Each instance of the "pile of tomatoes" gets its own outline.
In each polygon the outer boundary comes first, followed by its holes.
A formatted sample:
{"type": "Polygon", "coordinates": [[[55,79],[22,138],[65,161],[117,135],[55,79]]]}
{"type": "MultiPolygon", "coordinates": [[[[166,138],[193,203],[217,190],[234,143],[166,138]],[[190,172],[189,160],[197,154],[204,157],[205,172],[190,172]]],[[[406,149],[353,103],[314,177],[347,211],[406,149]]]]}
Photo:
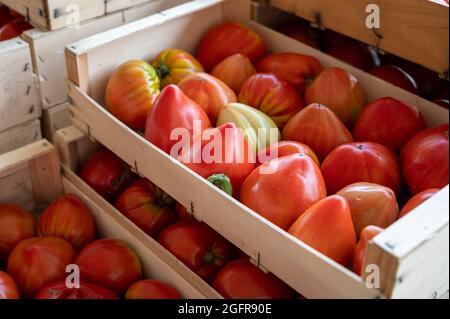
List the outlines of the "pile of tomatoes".
{"type": "Polygon", "coordinates": [[[11,10],[7,7],[1,4],[0,5],[0,42],[8,40],[19,36],[25,31],[32,29],[31,25],[25,21],[24,17],[19,14],[13,10],[11,10]]]}

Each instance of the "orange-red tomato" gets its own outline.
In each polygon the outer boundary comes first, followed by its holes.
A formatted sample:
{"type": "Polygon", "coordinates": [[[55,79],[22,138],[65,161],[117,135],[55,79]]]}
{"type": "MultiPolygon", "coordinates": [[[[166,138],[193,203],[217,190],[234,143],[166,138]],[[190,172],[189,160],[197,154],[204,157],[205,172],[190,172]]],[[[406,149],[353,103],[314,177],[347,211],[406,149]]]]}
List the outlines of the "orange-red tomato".
{"type": "Polygon", "coordinates": [[[79,250],[91,242],[95,240],[96,232],[93,216],[91,214],[88,208],[82,203],[80,199],[73,195],[65,195],[55,201],[44,211],[39,220],[37,226],[37,232],[40,237],[59,237],[68,241],[77,250],[79,250]]]}
{"type": "Polygon", "coordinates": [[[169,285],[159,281],[153,280],[142,280],[133,284],[128,290],[125,295],[125,299],[131,300],[135,299],[139,300],[164,299],[182,299],[182,297],[176,289],[169,285]]]}
{"type": "Polygon", "coordinates": [[[256,63],[267,54],[267,47],[262,38],[249,28],[241,24],[232,22],[226,22],[215,27],[206,34],[203,38],[198,49],[197,57],[207,71],[211,71],[215,66],[228,57],[238,53],[248,57],[252,63],[256,63]]]}
{"type": "Polygon", "coordinates": [[[240,198],[242,203],[284,230],[287,230],[306,210],[326,196],[326,187],[322,176],[318,167],[310,157],[302,154],[294,154],[270,161],[260,166],[252,172],[243,185],[240,198]]]}
{"type": "Polygon", "coordinates": [[[226,84],[238,95],[245,81],[253,75],[257,73],[254,67],[249,58],[241,54],[236,54],[227,58],[220,63],[212,70],[211,74],[215,77],[221,80],[226,84]]]}
{"type": "Polygon", "coordinates": [[[236,94],[222,81],[212,76],[205,73],[197,73],[187,77],[178,84],[178,86],[186,96],[198,104],[207,114],[212,124],[216,124],[218,116],[225,105],[232,103],[237,102],[236,94]]]}
{"type": "Polygon", "coordinates": [[[254,265],[246,257],[241,259],[231,262],[222,269],[217,276],[214,281],[213,287],[224,297],[228,299],[293,299],[295,296],[295,292],[283,282],[272,274],[267,274],[254,265]]]}
{"type": "Polygon", "coordinates": [[[33,28],[30,24],[21,18],[9,22],[2,27],[0,29],[0,42],[3,41],[9,40],[19,36],[25,31],[29,30],[33,28]]]}
{"type": "Polygon", "coordinates": [[[403,175],[408,186],[411,194],[415,195],[428,189],[437,188],[441,189],[449,184],[449,126],[447,124],[442,126],[436,127],[422,132],[413,137],[405,146],[401,153],[401,160],[403,175]]]}
{"type": "Polygon", "coordinates": [[[156,99],[160,93],[160,80],[155,69],[151,65],[144,61],[138,60],[134,60],[125,63],[116,70],[111,77],[107,85],[105,99],[107,108],[112,114],[129,127],[136,130],[143,130],[148,115],[151,110],[156,99]]]}
{"type": "Polygon", "coordinates": [[[401,175],[397,159],[393,153],[383,145],[369,142],[365,143],[353,143],[342,145],[329,154],[322,165],[322,173],[326,183],[329,194],[335,194],[347,186],[359,182],[364,182],[377,184],[391,188],[398,196],[401,188],[401,175]]]}
{"type": "Polygon", "coordinates": [[[307,210],[289,229],[289,233],[313,248],[337,262],[345,266],[350,264],[356,244],[356,234],[353,225],[350,207],[346,199],[341,196],[335,195],[324,199],[320,201],[307,210]]]}
{"type": "Polygon", "coordinates": [[[353,259],[353,271],[357,274],[361,276],[363,275],[365,262],[367,255],[367,247],[369,242],[378,235],[384,231],[384,229],[379,227],[373,226],[368,226],[360,233],[360,239],[358,243],[354,252],[353,259]]]}
{"type": "Polygon", "coordinates": [[[68,242],[63,239],[54,237],[46,237],[44,238],[31,238],[24,240],[17,245],[12,252],[8,260],[7,271],[16,281],[22,296],[26,298],[33,298],[43,287],[54,282],[65,280],[66,276],[66,269],[67,265],[72,264],[76,254],[75,250],[68,242]]]}
{"type": "Polygon", "coordinates": [[[276,75],[260,73],[251,77],[243,84],[238,97],[239,102],[253,107],[260,110],[271,118],[276,123],[278,127],[283,128],[290,119],[304,107],[304,103],[296,88],[276,75]]]}
{"type": "Polygon", "coordinates": [[[11,299],[20,299],[20,294],[17,286],[14,280],[10,275],[5,272],[0,271],[0,300],[11,299]]]}
{"type": "Polygon", "coordinates": [[[310,105],[301,111],[290,120],[283,131],[283,139],[296,141],[308,145],[317,155],[322,162],[330,152],[340,145],[353,142],[353,138],[350,132],[333,112],[328,108],[322,105],[314,103],[310,105]]]}
{"type": "Polygon", "coordinates": [[[100,299],[113,300],[120,299],[117,295],[111,291],[105,288],[99,286],[84,282],[80,282],[80,288],[67,288],[66,281],[61,281],[59,282],[53,283],[43,288],[35,297],[35,299],[56,300],[100,300],[100,299]]]}
{"type": "Polygon", "coordinates": [[[292,141],[281,141],[283,142],[278,142],[271,145],[265,149],[261,150],[258,154],[257,159],[257,166],[259,166],[274,159],[282,157],[299,153],[309,156],[320,168],[320,163],[317,157],[312,149],[308,146],[304,144],[292,141]]]}
{"type": "Polygon", "coordinates": [[[15,246],[23,240],[35,236],[35,224],[33,216],[27,211],[15,205],[0,205],[0,262],[6,261],[9,255],[15,246]]]}
{"type": "Polygon", "coordinates": [[[345,70],[338,68],[327,68],[313,82],[306,92],[305,97],[306,104],[318,103],[326,106],[334,112],[346,126],[350,128],[354,125],[366,103],[366,95],[358,80],[352,75],[345,70]]]}
{"type": "Polygon", "coordinates": [[[415,209],[420,206],[425,202],[435,195],[441,190],[439,189],[429,189],[418,194],[411,198],[403,208],[400,213],[399,219],[403,218],[404,217],[410,213],[415,209]]]}

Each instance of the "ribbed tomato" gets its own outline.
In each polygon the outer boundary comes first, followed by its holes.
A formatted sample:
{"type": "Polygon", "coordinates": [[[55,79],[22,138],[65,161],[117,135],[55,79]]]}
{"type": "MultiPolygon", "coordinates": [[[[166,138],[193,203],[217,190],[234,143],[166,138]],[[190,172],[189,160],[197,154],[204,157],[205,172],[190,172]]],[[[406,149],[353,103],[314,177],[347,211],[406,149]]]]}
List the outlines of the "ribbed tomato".
{"type": "Polygon", "coordinates": [[[6,272],[0,271],[0,300],[10,299],[20,299],[20,294],[17,286],[13,278],[8,274],[6,272]]]}
{"type": "Polygon", "coordinates": [[[369,242],[374,238],[384,231],[384,229],[379,227],[373,226],[368,226],[361,232],[359,241],[354,252],[353,259],[353,271],[357,274],[361,276],[364,274],[364,266],[366,262],[367,252],[367,247],[369,242]]]}
{"type": "Polygon", "coordinates": [[[320,168],[320,163],[317,157],[312,149],[308,146],[304,144],[292,141],[283,141],[278,143],[274,143],[265,149],[261,150],[258,154],[257,159],[257,166],[259,166],[274,159],[279,158],[290,155],[297,154],[303,154],[309,156],[320,168]]]}
{"type": "Polygon", "coordinates": [[[21,18],[20,19],[16,19],[7,23],[0,28],[0,42],[3,41],[9,40],[19,36],[25,31],[29,30],[33,28],[30,24],[21,18]]]}
{"type": "Polygon", "coordinates": [[[111,291],[105,288],[99,286],[84,282],[80,282],[80,288],[67,288],[67,285],[65,281],[61,281],[59,282],[53,283],[43,288],[35,297],[35,299],[56,300],[98,300],[102,299],[111,300],[120,299],[117,295],[111,291]]]}
{"type": "Polygon", "coordinates": [[[399,219],[403,218],[425,202],[427,201],[435,195],[441,190],[439,189],[429,189],[418,194],[409,200],[405,206],[403,208],[400,213],[399,219]]]}
{"type": "Polygon", "coordinates": [[[133,284],[128,290],[125,295],[125,299],[131,300],[135,299],[140,300],[163,299],[182,299],[182,297],[176,289],[169,285],[165,283],[155,280],[143,280],[133,284]]]}
{"type": "Polygon", "coordinates": [[[227,58],[221,62],[212,70],[211,74],[215,77],[221,80],[226,84],[237,94],[239,94],[241,88],[245,81],[253,75],[257,73],[254,67],[249,58],[241,54],[236,54],[227,58]]]}
{"type": "Polygon", "coordinates": [[[146,118],[151,110],[156,99],[160,93],[160,80],[154,68],[146,62],[141,60],[134,60],[125,63],[116,70],[111,77],[107,85],[105,99],[107,108],[112,114],[129,127],[133,129],[142,131],[145,127],[146,118]]]}

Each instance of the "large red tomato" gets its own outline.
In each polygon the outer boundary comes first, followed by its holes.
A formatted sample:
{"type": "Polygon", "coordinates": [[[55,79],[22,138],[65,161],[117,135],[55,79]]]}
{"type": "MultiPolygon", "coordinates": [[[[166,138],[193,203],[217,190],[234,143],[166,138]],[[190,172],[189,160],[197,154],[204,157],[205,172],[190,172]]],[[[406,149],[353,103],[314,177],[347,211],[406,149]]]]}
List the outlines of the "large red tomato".
{"type": "Polygon", "coordinates": [[[326,106],[332,110],[341,120],[346,126],[350,128],[354,125],[366,103],[366,96],[358,80],[352,75],[343,69],[337,68],[328,68],[321,73],[313,82],[306,92],[305,99],[307,104],[318,103],[326,106]]]}
{"type": "Polygon", "coordinates": [[[218,116],[225,105],[232,103],[237,102],[236,94],[222,81],[212,76],[205,73],[196,73],[198,74],[191,75],[187,77],[178,84],[178,86],[186,96],[198,104],[207,114],[212,124],[216,124],[218,116]]]}
{"type": "Polygon", "coordinates": [[[45,286],[56,281],[65,280],[66,276],[66,267],[74,262],[76,253],[73,247],[66,241],[60,238],[52,237],[47,237],[43,238],[29,238],[19,243],[12,252],[8,260],[7,271],[15,280],[23,297],[32,298],[45,286]]]}
{"type": "Polygon", "coordinates": [[[0,4],[0,29],[6,24],[11,21],[15,19],[14,18],[11,13],[8,7],[4,6],[0,4]]]}
{"type": "Polygon", "coordinates": [[[262,38],[249,28],[241,24],[232,22],[226,22],[215,27],[206,34],[201,41],[198,51],[197,56],[200,61],[207,71],[211,71],[215,66],[228,57],[238,53],[248,57],[251,61],[253,63],[257,62],[267,54],[267,47],[262,38]]]}
{"type": "Polygon", "coordinates": [[[13,278],[8,274],[4,272],[0,271],[0,300],[11,299],[20,299],[20,296],[18,288],[13,278]]]}
{"type": "Polygon", "coordinates": [[[158,54],[158,55],[152,62],[152,66],[155,68],[161,81],[161,89],[171,84],[177,84],[185,78],[198,72],[204,72],[203,67],[197,59],[187,52],[177,49],[167,49],[158,54]]]}
{"type": "Polygon", "coordinates": [[[287,230],[304,211],[322,199],[326,196],[326,187],[322,176],[318,167],[310,157],[302,154],[294,154],[267,162],[256,169],[251,174],[246,180],[242,188],[240,198],[242,203],[284,230],[287,230]]]}
{"type": "Polygon", "coordinates": [[[80,175],[83,180],[98,193],[105,198],[112,201],[127,187],[133,182],[133,176],[128,166],[122,160],[109,150],[103,149],[93,154],[88,160],[83,167],[80,175]]]}
{"type": "Polygon", "coordinates": [[[399,67],[394,65],[384,65],[370,70],[371,74],[392,84],[405,90],[417,95],[418,93],[418,86],[414,79],[407,73],[399,67]]]}
{"type": "Polygon", "coordinates": [[[158,241],[163,246],[188,267],[206,281],[211,282],[219,270],[234,257],[235,253],[234,246],[207,225],[196,221],[183,221],[168,227],[160,236],[158,241]]]}
{"type": "Polygon", "coordinates": [[[118,294],[123,294],[135,282],[142,278],[142,266],[139,258],[129,246],[120,240],[110,239],[103,239],[93,242],[84,248],[77,257],[75,263],[80,267],[81,278],[85,281],[104,287],[118,294]]]}
{"type": "Polygon", "coordinates": [[[29,23],[22,19],[16,19],[14,20],[9,22],[2,27],[0,29],[0,42],[3,41],[9,40],[19,36],[25,31],[29,30],[33,28],[29,23]]]}
{"type": "Polygon", "coordinates": [[[159,281],[153,280],[143,280],[133,284],[128,290],[125,295],[125,299],[131,300],[135,299],[139,300],[162,299],[182,299],[182,297],[176,289],[169,285],[159,281]]]}
{"type": "Polygon", "coordinates": [[[93,216],[91,214],[88,208],[74,195],[66,195],[53,202],[43,213],[40,218],[37,225],[37,232],[40,237],[59,237],[68,241],[77,250],[79,250],[89,243],[95,240],[96,232],[93,216]]]}
{"type": "Polygon", "coordinates": [[[254,265],[246,257],[241,259],[231,262],[222,269],[217,276],[214,281],[213,287],[224,297],[228,299],[293,299],[295,296],[295,292],[283,282],[272,274],[267,274],[254,265]]]}
{"type": "Polygon", "coordinates": [[[102,299],[111,300],[120,299],[117,295],[111,291],[105,288],[99,286],[84,282],[80,283],[80,288],[67,288],[66,281],[62,281],[53,283],[43,288],[35,297],[35,299],[58,300],[68,300],[72,299],[83,300],[97,300],[102,299]]]}
{"type": "Polygon", "coordinates": [[[353,138],[350,132],[333,112],[325,106],[314,103],[301,111],[290,120],[283,131],[283,139],[295,141],[308,145],[317,155],[321,161],[333,150],[340,145],[353,142],[353,138]]]}
{"type": "Polygon", "coordinates": [[[401,188],[401,175],[398,162],[396,157],[389,149],[382,145],[374,143],[369,142],[365,143],[353,143],[342,145],[329,154],[322,165],[322,173],[326,183],[329,194],[335,194],[347,186],[359,182],[364,182],[377,184],[391,188],[398,196],[401,188]]]}
{"type": "Polygon", "coordinates": [[[187,142],[192,142],[196,126],[200,134],[205,130],[211,127],[211,123],[205,111],[196,103],[190,99],[175,85],[168,85],[161,93],[154,106],[154,107],[147,120],[145,135],[146,139],[165,152],[175,157],[180,154],[171,149],[178,144],[183,144],[187,142]],[[182,140],[189,137],[189,141],[182,140]],[[184,136],[186,134],[189,136],[184,136]]]}
{"type": "Polygon", "coordinates": [[[9,255],[15,246],[23,240],[35,236],[35,224],[33,216],[25,210],[15,205],[0,205],[0,262],[3,262],[7,260],[9,255]]]}
{"type": "Polygon", "coordinates": [[[105,98],[107,108],[111,113],[125,124],[133,129],[142,131],[145,127],[146,119],[153,106],[156,99],[160,93],[160,80],[155,69],[151,65],[144,61],[140,60],[135,60],[124,63],[116,70],[111,77],[107,85],[105,98]]]}
{"type": "Polygon", "coordinates": [[[320,162],[312,149],[308,146],[304,144],[292,141],[284,141],[277,143],[275,143],[264,149],[259,152],[257,158],[257,166],[259,166],[274,159],[282,157],[299,153],[309,156],[318,166],[320,166],[320,162]]]}
{"type": "Polygon", "coordinates": [[[403,218],[425,202],[427,201],[435,195],[441,190],[439,189],[431,189],[422,192],[411,198],[403,208],[400,213],[399,219],[403,218]]]}
{"type": "Polygon", "coordinates": [[[367,71],[371,69],[380,65],[380,59],[376,51],[364,44],[359,43],[354,41],[343,41],[345,42],[340,42],[333,45],[324,52],[346,63],[354,66],[360,69],[367,71]]]}
{"type": "Polygon", "coordinates": [[[360,236],[360,240],[355,249],[353,257],[353,271],[357,274],[361,276],[363,275],[365,262],[367,255],[367,248],[370,241],[378,235],[384,231],[384,229],[379,227],[373,226],[368,226],[361,232],[360,236]]]}
{"type": "Polygon", "coordinates": [[[381,144],[389,148],[395,153],[399,153],[405,144],[415,135],[421,131],[426,129],[426,124],[424,118],[417,108],[413,106],[390,97],[387,97],[376,100],[365,107],[357,121],[353,131],[354,136],[356,141],[366,142],[368,141],[381,144]]]}
{"type": "Polygon", "coordinates": [[[176,220],[174,209],[175,201],[167,194],[148,180],[144,179],[136,182],[127,189],[117,200],[116,205],[117,209],[151,237],[157,237],[161,232],[164,229],[176,220]]]}
{"type": "Polygon", "coordinates": [[[260,73],[249,78],[243,85],[238,98],[239,102],[253,107],[261,111],[270,117],[276,123],[278,127],[283,128],[290,119],[304,107],[304,103],[301,96],[297,91],[295,87],[274,74],[268,74],[260,73]]]}
{"type": "Polygon", "coordinates": [[[356,244],[356,234],[353,225],[350,207],[346,199],[341,196],[336,195],[323,199],[310,208],[293,224],[289,230],[290,234],[337,262],[345,266],[350,265],[352,257],[356,244]]]}
{"type": "Polygon", "coordinates": [[[298,88],[301,94],[304,94],[309,84],[319,75],[323,68],[319,61],[315,57],[293,53],[275,53],[261,60],[257,65],[258,72],[265,73],[272,73],[276,75],[298,88]]]}
{"type": "Polygon", "coordinates": [[[426,130],[413,137],[405,146],[401,154],[401,161],[403,174],[411,194],[414,195],[431,188],[443,188],[449,184],[449,127],[447,123],[446,125],[441,126],[426,130]]]}

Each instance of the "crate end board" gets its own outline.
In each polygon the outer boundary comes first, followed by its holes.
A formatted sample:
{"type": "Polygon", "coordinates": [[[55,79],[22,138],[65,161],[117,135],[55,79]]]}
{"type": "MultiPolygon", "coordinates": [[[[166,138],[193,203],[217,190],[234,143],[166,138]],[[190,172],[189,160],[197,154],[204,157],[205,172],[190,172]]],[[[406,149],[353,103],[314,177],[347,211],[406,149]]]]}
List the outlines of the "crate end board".
{"type": "Polygon", "coordinates": [[[0,132],[0,154],[5,153],[40,140],[42,136],[41,131],[41,124],[39,120],[32,120],[32,121],[21,124],[8,129],[4,131],[0,132]]]}

